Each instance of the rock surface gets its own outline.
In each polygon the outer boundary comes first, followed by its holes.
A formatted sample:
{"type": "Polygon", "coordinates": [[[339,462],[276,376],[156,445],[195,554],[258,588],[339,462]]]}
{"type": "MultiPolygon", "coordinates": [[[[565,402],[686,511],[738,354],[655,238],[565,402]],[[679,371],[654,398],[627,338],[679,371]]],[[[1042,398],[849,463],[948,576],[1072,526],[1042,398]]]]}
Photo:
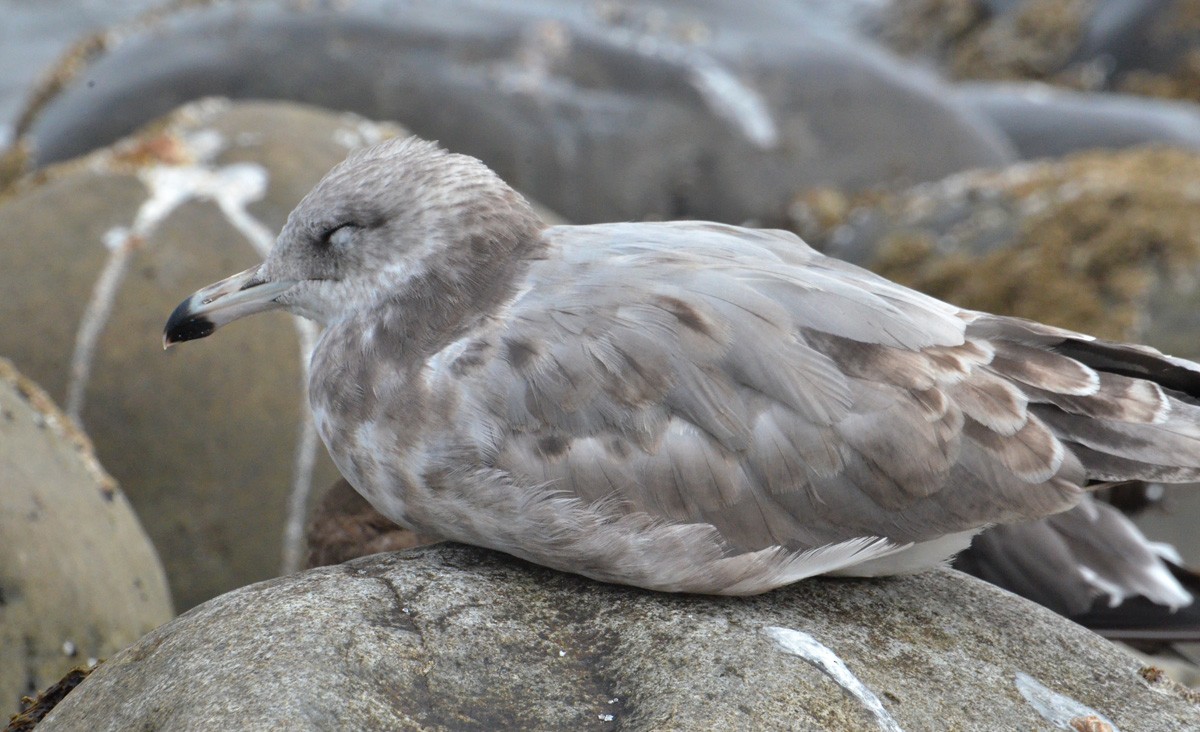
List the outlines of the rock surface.
{"type": "Polygon", "coordinates": [[[588,729],[939,730],[1054,729],[1043,714],[1052,691],[1128,730],[1200,728],[1200,709],[1167,683],[1153,689],[1139,674],[1139,663],[1087,631],[1026,602],[951,570],[881,581],[813,581],[750,599],[666,595],[590,582],[474,548],[444,544],[308,571],[237,590],[212,600],[153,632],[97,669],[50,714],[42,729],[284,728],[289,729],[588,729]],[[1032,689],[1043,711],[1027,700],[1032,689]]]}
{"type": "Polygon", "coordinates": [[[313,331],[282,315],[240,325],[206,348],[163,352],[161,331],[166,318],[182,298],[197,287],[260,261],[292,207],[349,149],[398,132],[399,128],[292,104],[207,102],[196,103],[119,146],[23,179],[0,197],[6,244],[0,250],[0,323],[21,325],[0,328],[0,349],[84,423],[105,466],[121,483],[160,552],[178,605],[184,609],[228,589],[276,575],[281,565],[282,538],[291,501],[294,533],[293,567],[303,560],[304,494],[309,484],[329,485],[338,475],[312,432],[305,433],[308,414],[303,392],[304,341],[313,331]]]}
{"type": "Polygon", "coordinates": [[[954,96],[992,121],[1009,139],[1022,159],[1055,157],[1087,149],[1117,149],[1153,144],[1200,150],[1200,105],[1176,101],[1149,99],[1132,95],[1076,92],[1034,83],[966,83],[954,85],[954,96]]]}
{"type": "Polygon", "coordinates": [[[374,0],[315,3],[262,0],[223,3],[197,2],[145,24],[102,35],[89,54],[70,56],[50,76],[54,82],[27,113],[21,128],[40,161],[62,160],[104,144],[188,99],[208,95],[290,99],[401,122],[414,132],[484,160],[509,183],[577,223],[657,217],[776,221],[793,192],[815,184],[855,187],[883,182],[931,180],[965,168],[999,164],[1012,158],[1007,142],[989,123],[954,101],[942,81],[860,36],[836,31],[809,4],[788,0],[612,2],[585,0],[461,0],[403,4],[374,0]]]}
{"type": "Polygon", "coordinates": [[[874,24],[879,35],[900,52],[932,59],[952,78],[1041,80],[1080,89],[1115,90],[1136,94],[1200,101],[1200,0],[907,0],[892,0],[874,24]]]}
{"type": "Polygon", "coordinates": [[[18,373],[9,361],[0,358],[0,528],[0,717],[15,711],[22,695],[33,695],[73,667],[114,653],[173,616],[165,575],[150,542],[118,486],[96,460],[89,441],[38,386],[18,373]]]}
{"type": "Polygon", "coordinates": [[[1060,160],[1025,163],[994,170],[974,171],[894,193],[853,196],[834,191],[814,191],[797,200],[792,209],[796,231],[816,248],[866,266],[887,277],[964,307],[1031,318],[1099,336],[1150,344],[1172,355],[1191,358],[1200,356],[1194,334],[1200,331],[1200,184],[1200,153],[1166,148],[1153,148],[1116,152],[1079,153],[1060,160]]]}

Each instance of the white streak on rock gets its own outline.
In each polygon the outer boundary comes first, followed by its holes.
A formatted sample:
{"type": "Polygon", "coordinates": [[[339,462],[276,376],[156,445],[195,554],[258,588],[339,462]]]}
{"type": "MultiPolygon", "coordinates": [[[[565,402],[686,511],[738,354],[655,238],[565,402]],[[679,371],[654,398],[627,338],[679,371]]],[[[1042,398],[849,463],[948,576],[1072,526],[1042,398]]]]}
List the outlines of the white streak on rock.
{"type": "Polygon", "coordinates": [[[805,660],[829,676],[850,696],[860,702],[875,719],[880,729],[886,732],[903,732],[902,728],[886,710],[877,696],[851,672],[842,660],[830,649],[822,644],[810,635],[801,631],[780,627],[767,627],[762,630],[784,651],[805,660]]]}
{"type": "MultiPolygon", "coordinates": [[[[299,341],[299,353],[302,376],[301,412],[302,418],[301,431],[294,456],[292,488],[289,495],[282,547],[281,571],[285,574],[300,570],[303,550],[303,534],[309,499],[313,488],[313,477],[319,445],[315,425],[309,411],[306,389],[309,375],[311,356],[318,338],[317,326],[312,322],[299,317],[292,317],[299,341]]],[[[246,208],[249,203],[260,198],[266,190],[267,172],[258,165],[244,164],[227,167],[231,174],[227,186],[212,197],[229,221],[251,244],[261,257],[266,258],[274,242],[275,234],[250,214],[246,208]]]]}
{"type": "Polygon", "coordinates": [[[1081,728],[1077,725],[1073,725],[1071,721],[1091,718],[1109,726],[1108,732],[1119,732],[1118,728],[1105,716],[1075,700],[1051,690],[1029,675],[1018,671],[1013,681],[1019,692],[1041,717],[1060,729],[1074,731],[1081,728]]]}
{"type": "Polygon", "coordinates": [[[707,55],[691,52],[684,61],[688,67],[690,83],[700,94],[714,114],[737,126],[745,137],[758,148],[768,150],[777,147],[779,140],[778,130],[770,110],[762,96],[754,89],[739,79],[729,70],[707,55]]]}
{"type": "MultiPolygon", "coordinates": [[[[150,193],[137,212],[130,228],[115,228],[106,233],[103,240],[110,253],[81,318],[71,362],[66,412],[80,423],[97,342],[108,321],[131,256],[176,208],[191,200],[213,201],[231,224],[249,241],[257,253],[265,258],[274,241],[274,234],[248,212],[247,205],[264,197],[268,182],[267,170],[258,164],[241,163],[215,168],[210,163],[228,144],[222,135],[213,129],[201,129],[187,136],[184,144],[194,163],[185,165],[160,164],[143,167],[137,174],[150,193]]],[[[303,377],[301,413],[304,417],[294,458],[293,485],[289,499],[283,551],[283,571],[288,572],[299,569],[303,538],[303,528],[318,449],[317,432],[309,414],[303,389],[307,384],[310,357],[318,338],[315,324],[295,317],[294,321],[300,343],[300,360],[303,377]]],[[[217,106],[208,110],[203,102],[197,103],[199,117],[224,108],[218,99],[217,106]]]]}
{"type": "Polygon", "coordinates": [[[110,253],[100,274],[96,281],[91,295],[83,311],[76,335],[70,366],[66,405],[66,413],[79,424],[83,424],[82,415],[96,344],[110,316],[118,290],[127,268],[129,255],[141,240],[130,230],[116,227],[105,233],[104,242],[110,253]]]}

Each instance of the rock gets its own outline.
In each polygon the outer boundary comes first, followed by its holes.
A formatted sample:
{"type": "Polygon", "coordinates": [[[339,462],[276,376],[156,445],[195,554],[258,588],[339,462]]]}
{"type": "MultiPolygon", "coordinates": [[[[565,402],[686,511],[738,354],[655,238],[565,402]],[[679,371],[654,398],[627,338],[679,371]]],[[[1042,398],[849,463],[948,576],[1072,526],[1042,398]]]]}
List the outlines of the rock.
{"type": "Polygon", "coordinates": [[[1026,317],[1108,338],[1147,343],[1182,358],[1200,356],[1194,333],[1200,332],[1200,208],[1196,204],[1200,183],[1200,154],[1165,147],[1115,152],[1080,153],[1061,160],[1020,164],[996,170],[974,171],[895,193],[867,194],[857,198],[834,191],[813,191],[796,201],[792,209],[796,229],[813,247],[867,266],[883,275],[965,307],[1026,317]]]}
{"type": "Polygon", "coordinates": [[[306,535],[309,552],[306,567],[310,568],[341,563],[352,559],[377,553],[406,549],[434,542],[439,539],[422,536],[401,527],[374,509],[345,479],[340,479],[329,489],[314,510],[306,535]]]}
{"type": "Polygon", "coordinates": [[[1117,90],[1135,94],[1200,101],[1200,0],[957,0],[896,0],[881,12],[876,33],[899,52],[932,60],[955,79],[1041,80],[1080,89],[1117,90]]]}
{"type": "Polygon", "coordinates": [[[1153,687],[1140,676],[1137,660],[1050,612],[949,569],[900,579],[869,581],[810,581],[754,598],[712,598],[661,594],[592,582],[477,549],[445,544],[298,573],[228,593],[163,626],[97,669],[45,719],[43,729],[285,728],[290,729],[724,729],[801,730],[1052,729],[1049,715],[1107,718],[1124,730],[1200,728],[1200,709],[1167,681],[1153,687]]]}
{"type": "Polygon", "coordinates": [[[15,711],[22,695],[33,695],[75,666],[115,653],[173,616],[165,575],[150,541],[118,486],[97,462],[90,441],[38,386],[20,374],[8,360],[0,359],[0,544],[0,713],[15,711]]]}
{"type": "Polygon", "coordinates": [[[56,0],[53,5],[15,0],[0,0],[0,9],[5,21],[0,27],[0,149],[8,145],[15,117],[39,80],[39,73],[58,58],[82,35],[91,34],[104,27],[124,22],[153,7],[166,4],[169,0],[124,0],[112,3],[98,3],[91,0],[56,0]]]}
{"type": "Polygon", "coordinates": [[[1060,74],[1072,59],[1086,34],[1096,4],[1090,0],[1021,0],[992,4],[985,0],[899,0],[890,5],[880,29],[881,37],[896,51],[933,60],[954,79],[1008,79],[1049,80],[1060,74]]]}
{"type": "Polygon", "coordinates": [[[1155,143],[1200,151],[1200,106],[1190,103],[1151,99],[1119,94],[1074,92],[1041,84],[1021,83],[972,83],[953,86],[955,97],[993,122],[1009,139],[1022,158],[1055,157],[1087,149],[1118,149],[1155,143]]]}
{"type": "Polygon", "coordinates": [[[181,298],[201,284],[257,262],[294,205],[350,148],[398,133],[400,128],[287,103],[231,103],[213,100],[192,105],[109,150],[45,170],[14,185],[0,200],[6,242],[0,252],[0,322],[21,326],[0,329],[0,353],[7,354],[87,426],[102,461],[123,486],[161,554],[178,606],[185,608],[232,588],[279,573],[285,525],[291,527],[290,565],[300,566],[307,487],[330,484],[338,475],[309,427],[303,388],[304,341],[314,329],[281,316],[235,328],[213,348],[181,354],[161,351],[161,330],[166,318],[181,298]]]}
{"type": "Polygon", "coordinates": [[[807,22],[820,14],[793,0],[749,0],[737,4],[664,0],[654,3],[469,0],[401,4],[372,0],[301,4],[285,0],[192,4],[147,23],[103,35],[93,54],[69,58],[50,76],[52,83],[27,113],[20,128],[40,162],[66,159],[109,141],[189,98],[213,94],[296,100],[400,122],[425,137],[482,159],[507,181],[577,223],[658,217],[777,221],[794,192],[813,185],[848,187],[935,179],[965,168],[1000,164],[1013,158],[1006,142],[989,123],[954,102],[941,80],[852,33],[827,30],[836,21],[807,22]]]}

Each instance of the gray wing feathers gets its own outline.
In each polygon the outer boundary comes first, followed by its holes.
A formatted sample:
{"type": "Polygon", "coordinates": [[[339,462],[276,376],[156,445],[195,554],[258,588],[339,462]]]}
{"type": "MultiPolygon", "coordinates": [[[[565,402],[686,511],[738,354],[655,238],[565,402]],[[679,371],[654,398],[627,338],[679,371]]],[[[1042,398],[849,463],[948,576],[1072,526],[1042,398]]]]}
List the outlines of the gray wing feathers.
{"type": "Polygon", "coordinates": [[[1109,606],[1116,606],[1129,597],[1143,596],[1159,604],[1175,609],[1192,603],[1191,595],[1172,575],[1146,538],[1127,518],[1114,508],[1086,497],[1076,508],[1037,522],[997,526],[976,537],[971,549],[957,560],[955,565],[993,583],[1009,589],[1063,614],[1078,615],[1088,611],[1096,598],[1106,596],[1109,606]]]}
{"type": "Polygon", "coordinates": [[[864,537],[885,537],[896,543],[918,542],[995,522],[1037,517],[1072,507],[1086,483],[1152,476],[1200,480],[1199,409],[1175,391],[1199,392],[1200,375],[1185,362],[1173,362],[1149,349],[1094,342],[1078,334],[1026,321],[963,311],[814,252],[789,234],[678,222],[654,227],[615,225],[547,230],[547,238],[562,253],[533,271],[540,285],[516,301],[479,347],[492,354],[480,368],[453,377],[474,380],[468,392],[482,401],[466,413],[494,422],[495,449],[482,452],[516,481],[541,483],[620,513],[715,527],[732,556],[781,546],[793,552],[864,537]]]}

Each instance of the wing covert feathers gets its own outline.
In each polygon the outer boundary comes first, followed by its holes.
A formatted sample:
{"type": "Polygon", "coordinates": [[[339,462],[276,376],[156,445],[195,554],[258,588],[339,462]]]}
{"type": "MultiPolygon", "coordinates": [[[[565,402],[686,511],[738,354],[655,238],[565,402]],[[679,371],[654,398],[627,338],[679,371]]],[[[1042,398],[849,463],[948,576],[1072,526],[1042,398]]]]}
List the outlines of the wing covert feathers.
{"type": "MultiPolygon", "coordinates": [[[[487,434],[492,443],[479,451],[516,483],[544,485],[625,516],[714,527],[728,558],[781,551],[772,571],[782,580],[864,553],[930,540],[994,523],[1036,518],[1073,507],[1089,483],[1124,480],[1200,481],[1200,367],[1144,347],[1106,342],[1038,323],[961,310],[814,252],[790,235],[702,224],[554,227],[545,234],[557,255],[537,264],[529,275],[539,280],[468,348],[478,365],[470,369],[441,368],[430,383],[454,381],[471,402],[461,407],[465,434],[487,434]]],[[[739,593],[752,585],[737,581],[725,590],[739,593]]]]}

